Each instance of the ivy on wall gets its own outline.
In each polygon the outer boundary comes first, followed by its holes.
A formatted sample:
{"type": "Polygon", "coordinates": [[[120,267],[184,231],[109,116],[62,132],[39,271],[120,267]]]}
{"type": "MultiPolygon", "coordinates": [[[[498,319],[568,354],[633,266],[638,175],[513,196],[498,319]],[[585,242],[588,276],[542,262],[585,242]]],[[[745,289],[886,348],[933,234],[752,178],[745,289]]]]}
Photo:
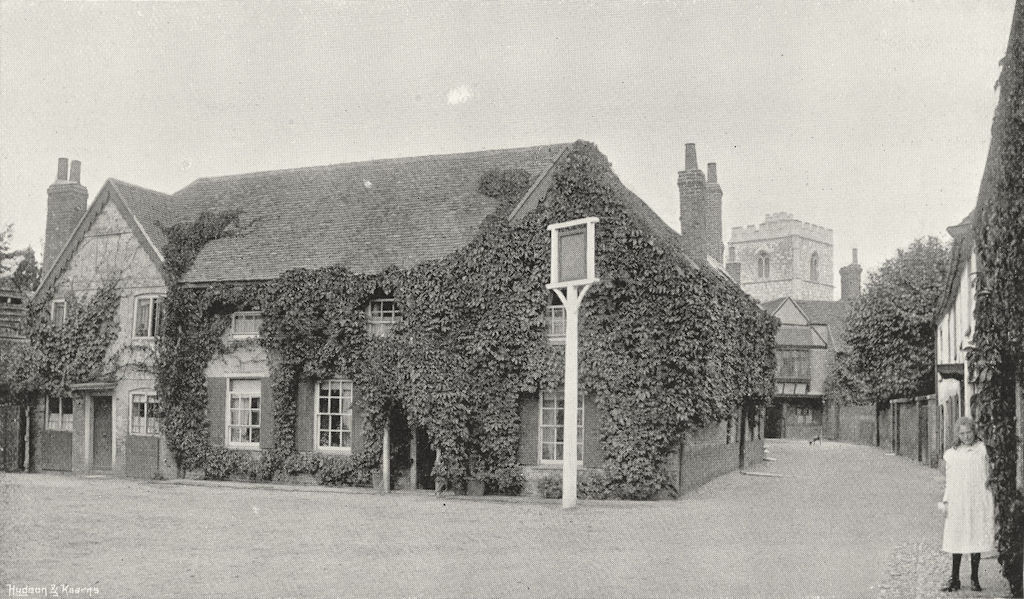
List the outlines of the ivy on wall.
{"type": "Polygon", "coordinates": [[[49,314],[49,304],[53,297],[52,293],[44,297],[38,297],[30,306],[27,329],[28,345],[17,348],[19,353],[13,360],[15,381],[11,388],[25,405],[41,396],[60,400],[73,398],[71,384],[113,380],[118,364],[118,354],[110,351],[120,331],[116,313],[121,302],[117,279],[110,279],[101,283],[98,289],[90,296],[83,298],[72,292],[63,296],[65,303],[65,319],[63,323],[52,323],[49,314]]]}
{"type": "Polygon", "coordinates": [[[605,157],[591,144],[577,142],[556,168],[551,189],[536,210],[514,224],[504,217],[532,183],[526,171],[493,171],[482,176],[478,190],[499,200],[499,206],[470,243],[444,258],[401,271],[393,268],[374,274],[355,274],[341,267],[291,271],[257,286],[171,287],[158,386],[168,410],[165,431],[182,467],[208,469],[208,474],[253,467],[232,463],[219,448],[209,448],[204,368],[218,350],[228,314],[235,308],[260,307],[264,320],[260,341],[269,352],[275,408],[274,449],[260,458],[261,476],[278,471],[315,473],[322,482],[366,483],[370,471],[380,467],[383,431],[397,417],[427,432],[431,446],[439,455],[434,474],[457,482],[469,475],[482,479],[491,492],[516,493],[523,482],[518,460],[521,402],[543,389],[562,385],[563,352],[547,342],[544,315],[549,299],[549,223],[589,216],[599,216],[597,261],[601,281],[590,290],[580,314],[580,392],[592,395],[598,403],[607,485],[616,496],[650,498],[667,484],[661,467],[686,430],[726,418],[743,404],[752,414],[770,399],[774,373],[773,347],[776,324],[733,283],[706,267],[698,268],[682,255],[674,240],[666,241],[637,214],[634,199],[615,177],[605,157]],[[365,418],[362,450],[351,458],[327,460],[298,454],[295,437],[296,399],[301,381],[327,378],[346,372],[360,389],[359,407],[365,418]],[[391,337],[368,337],[365,307],[372,298],[393,296],[404,320],[391,337]]]}
{"type": "Polygon", "coordinates": [[[1017,4],[1008,49],[999,83],[1000,97],[993,124],[992,147],[985,177],[991,180],[991,192],[980,196],[975,222],[975,233],[981,277],[976,295],[974,349],[969,352],[969,361],[979,384],[977,396],[979,417],[990,452],[991,471],[990,484],[997,506],[997,548],[1003,573],[1010,583],[1013,597],[1024,596],[1022,569],[1024,558],[1024,492],[1017,486],[1018,448],[1022,442],[1015,427],[1017,391],[1024,386],[1024,266],[1024,5],[1017,4]]]}

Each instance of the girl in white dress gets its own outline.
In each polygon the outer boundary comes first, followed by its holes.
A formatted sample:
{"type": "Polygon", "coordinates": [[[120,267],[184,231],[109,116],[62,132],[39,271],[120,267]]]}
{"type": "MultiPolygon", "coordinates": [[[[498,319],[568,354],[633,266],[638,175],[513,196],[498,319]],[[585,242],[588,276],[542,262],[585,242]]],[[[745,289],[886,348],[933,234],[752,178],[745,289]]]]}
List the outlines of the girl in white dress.
{"type": "Polygon", "coordinates": [[[977,437],[977,425],[971,417],[962,417],[956,423],[957,439],[954,445],[944,453],[946,472],[946,483],[942,506],[945,516],[942,550],[952,554],[952,574],[950,580],[941,590],[948,592],[960,589],[959,573],[962,554],[971,553],[971,582],[973,591],[982,591],[978,577],[978,569],[982,552],[992,551],[994,542],[994,503],[992,494],[987,487],[989,467],[986,445],[977,437]]]}

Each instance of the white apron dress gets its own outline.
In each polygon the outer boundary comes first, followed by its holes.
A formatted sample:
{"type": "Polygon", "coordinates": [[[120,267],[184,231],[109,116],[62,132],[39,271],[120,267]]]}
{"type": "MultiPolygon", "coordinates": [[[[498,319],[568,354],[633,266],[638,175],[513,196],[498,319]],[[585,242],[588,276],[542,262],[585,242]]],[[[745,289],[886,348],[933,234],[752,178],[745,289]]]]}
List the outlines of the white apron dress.
{"type": "Polygon", "coordinates": [[[944,528],[942,550],[949,553],[981,553],[994,550],[994,499],[987,486],[988,476],[988,459],[986,446],[979,441],[970,446],[964,445],[949,449],[943,454],[946,465],[946,483],[943,501],[947,503],[947,514],[944,528]]]}

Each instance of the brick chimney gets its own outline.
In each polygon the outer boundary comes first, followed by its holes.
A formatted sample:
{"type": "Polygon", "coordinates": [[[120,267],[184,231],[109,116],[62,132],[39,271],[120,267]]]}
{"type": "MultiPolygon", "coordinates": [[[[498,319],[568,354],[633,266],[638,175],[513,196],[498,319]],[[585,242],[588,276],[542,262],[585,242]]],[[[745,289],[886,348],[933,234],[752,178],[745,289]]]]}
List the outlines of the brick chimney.
{"type": "Polygon", "coordinates": [[[80,183],[81,163],[77,160],[70,161],[70,171],[68,158],[59,158],[57,178],[48,188],[46,232],[42,265],[42,273],[45,275],[53,265],[77,225],[86,212],[87,206],[88,190],[80,183]]]}
{"type": "Polygon", "coordinates": [[[707,184],[705,245],[706,253],[716,259],[719,263],[723,263],[724,248],[722,228],[722,204],[723,192],[717,180],[717,168],[716,163],[712,162],[707,164],[707,184]]]}
{"type": "Polygon", "coordinates": [[[729,246],[729,252],[728,259],[725,265],[726,272],[731,279],[738,284],[741,283],[741,263],[737,261],[735,246],[729,246]]]}
{"type": "Polygon", "coordinates": [[[684,252],[697,263],[705,262],[707,253],[705,244],[707,224],[707,201],[708,197],[704,173],[698,169],[695,144],[688,142],[685,146],[685,170],[678,172],[678,183],[680,202],[680,231],[684,252]]]}
{"type": "Polygon", "coordinates": [[[853,300],[860,296],[861,284],[861,277],[862,269],[857,260],[857,248],[852,249],[852,263],[839,269],[841,281],[841,300],[853,300]]]}

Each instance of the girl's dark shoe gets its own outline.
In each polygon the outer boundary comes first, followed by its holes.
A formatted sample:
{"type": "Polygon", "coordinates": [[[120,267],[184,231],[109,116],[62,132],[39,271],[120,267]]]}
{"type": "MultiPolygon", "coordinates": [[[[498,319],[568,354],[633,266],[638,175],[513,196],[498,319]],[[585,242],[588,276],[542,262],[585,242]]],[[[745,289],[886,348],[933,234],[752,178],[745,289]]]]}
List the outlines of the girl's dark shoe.
{"type": "Polygon", "coordinates": [[[972,578],[971,583],[972,590],[975,591],[979,592],[983,590],[978,579],[976,578],[972,578]]]}
{"type": "Polygon", "coordinates": [[[960,581],[956,579],[950,579],[947,584],[940,589],[943,592],[951,592],[955,591],[960,590],[961,586],[960,581]]]}

